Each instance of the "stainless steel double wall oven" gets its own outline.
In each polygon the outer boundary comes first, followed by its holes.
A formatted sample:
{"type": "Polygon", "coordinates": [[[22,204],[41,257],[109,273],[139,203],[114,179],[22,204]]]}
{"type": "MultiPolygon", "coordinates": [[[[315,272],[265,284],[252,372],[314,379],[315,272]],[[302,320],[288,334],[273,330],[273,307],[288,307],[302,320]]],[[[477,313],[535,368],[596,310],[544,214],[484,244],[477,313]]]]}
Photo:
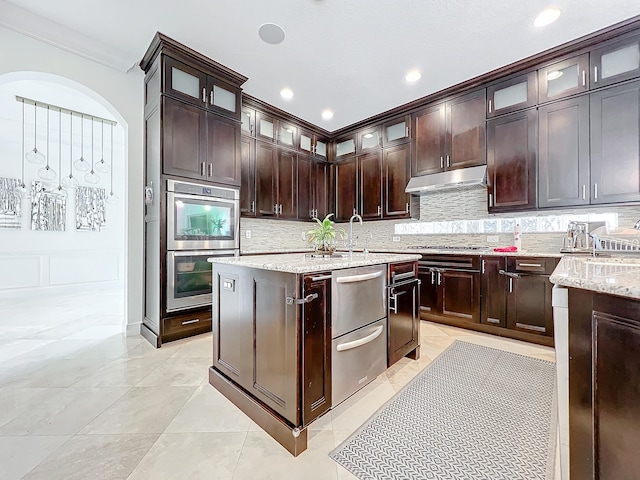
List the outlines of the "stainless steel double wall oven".
{"type": "Polygon", "coordinates": [[[211,291],[212,266],[206,259],[216,256],[237,256],[239,252],[239,189],[171,180],[167,181],[167,313],[197,307],[211,305],[212,298],[211,291]]]}

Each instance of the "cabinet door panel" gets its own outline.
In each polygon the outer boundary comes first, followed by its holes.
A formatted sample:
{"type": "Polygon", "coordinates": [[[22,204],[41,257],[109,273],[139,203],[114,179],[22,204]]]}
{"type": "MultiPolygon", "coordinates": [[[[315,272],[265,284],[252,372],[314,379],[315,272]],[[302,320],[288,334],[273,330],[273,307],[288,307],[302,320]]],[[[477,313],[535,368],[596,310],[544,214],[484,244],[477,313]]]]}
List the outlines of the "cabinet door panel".
{"type": "Polygon", "coordinates": [[[437,281],[437,272],[422,268],[419,268],[419,279],[421,280],[420,291],[420,311],[426,314],[437,314],[439,310],[438,301],[438,293],[439,289],[437,281]]]}
{"type": "Polygon", "coordinates": [[[182,99],[196,105],[207,106],[206,85],[206,75],[202,72],[196,69],[171,58],[165,56],[164,59],[165,64],[164,69],[164,92],[182,99]]]}
{"type": "Polygon", "coordinates": [[[635,35],[630,37],[613,41],[598,48],[593,50],[590,55],[592,82],[593,88],[609,85],[634,78],[640,76],[640,35],[635,35]]]}
{"type": "Polygon", "coordinates": [[[163,104],[162,143],[163,173],[195,179],[206,179],[206,141],[202,140],[206,138],[206,112],[197,107],[164,96],[163,104]]]}
{"type": "Polygon", "coordinates": [[[489,211],[507,211],[527,209],[534,209],[536,205],[536,163],[537,141],[537,112],[533,110],[527,110],[487,121],[487,138],[488,142],[487,153],[489,205],[489,211]]]}
{"type": "Polygon", "coordinates": [[[256,165],[255,169],[256,175],[256,207],[258,215],[269,216],[273,216],[276,214],[275,209],[277,197],[277,188],[276,181],[277,177],[276,168],[276,147],[272,145],[261,142],[256,142],[256,165]]]}
{"type": "Polygon", "coordinates": [[[335,150],[334,161],[340,160],[348,157],[355,154],[356,150],[356,141],[354,137],[347,138],[341,139],[336,140],[335,145],[335,150]]]}
{"type": "Polygon", "coordinates": [[[589,58],[588,53],[580,56],[568,59],[548,66],[538,71],[539,98],[540,103],[580,93],[588,90],[589,86],[588,72],[589,68],[589,58]]]}
{"type": "Polygon", "coordinates": [[[445,168],[450,169],[461,168],[486,164],[485,104],[485,89],[452,100],[446,105],[447,142],[445,168]]]}
{"type": "Polygon", "coordinates": [[[606,203],[636,201],[640,200],[640,82],[635,82],[591,94],[591,173],[592,189],[591,203],[606,203]]]}
{"type": "Polygon", "coordinates": [[[280,206],[279,212],[279,216],[285,218],[297,218],[297,154],[286,150],[280,150],[278,154],[278,170],[277,183],[278,187],[277,202],[280,206]]]}
{"type": "Polygon", "coordinates": [[[384,200],[383,213],[384,218],[398,218],[409,217],[410,213],[408,208],[410,200],[410,195],[404,192],[410,176],[409,170],[410,168],[411,144],[409,143],[384,149],[383,166],[383,198],[384,200]]]}
{"type": "Polygon", "coordinates": [[[506,327],[506,277],[498,272],[506,268],[505,257],[483,257],[482,262],[481,297],[481,323],[502,327],[506,327]]]}
{"type": "Polygon", "coordinates": [[[444,168],[445,132],[445,106],[441,104],[426,109],[413,115],[414,137],[414,147],[412,165],[412,175],[420,175],[439,172],[444,168]]]}
{"type": "Polygon", "coordinates": [[[366,130],[359,133],[357,137],[358,141],[357,150],[358,153],[363,153],[368,151],[375,150],[381,148],[382,141],[380,133],[380,129],[376,127],[376,128],[366,130]]]}
{"type": "Polygon", "coordinates": [[[256,212],[255,197],[256,199],[255,168],[255,145],[256,141],[250,137],[241,137],[241,178],[240,201],[240,206],[241,214],[249,216],[255,216],[256,212]]]}
{"type": "Polygon", "coordinates": [[[517,278],[509,278],[507,301],[507,324],[508,328],[530,333],[548,336],[553,336],[553,322],[551,298],[552,286],[548,279],[548,275],[530,275],[517,278]]]}
{"type": "Polygon", "coordinates": [[[486,114],[488,118],[516,111],[535,105],[538,97],[537,76],[536,72],[532,72],[527,74],[518,76],[491,86],[487,87],[487,110],[486,114]]]}
{"type": "Polygon", "coordinates": [[[307,220],[314,216],[312,211],[313,209],[312,169],[313,163],[310,157],[300,154],[298,157],[298,172],[297,189],[298,197],[297,201],[298,211],[298,219],[307,220]]]}
{"type": "Polygon", "coordinates": [[[345,161],[334,164],[335,168],[336,202],[336,220],[341,221],[348,221],[356,209],[357,196],[356,193],[357,178],[356,159],[355,157],[350,160],[345,161]]]}
{"type": "Polygon", "coordinates": [[[442,297],[442,313],[446,316],[478,323],[480,319],[480,307],[479,303],[480,295],[480,278],[478,273],[455,271],[445,271],[441,273],[442,297]]]}
{"type": "Polygon", "coordinates": [[[381,152],[376,152],[358,156],[359,178],[359,195],[360,207],[359,212],[364,219],[374,219],[382,217],[382,156],[381,152]]]}
{"type": "Polygon", "coordinates": [[[229,120],[214,114],[207,113],[207,130],[208,134],[207,143],[207,160],[209,167],[208,176],[210,181],[231,185],[240,185],[241,169],[241,160],[239,151],[240,139],[240,126],[236,121],[229,120]]]}
{"type": "Polygon", "coordinates": [[[386,147],[403,143],[410,142],[411,138],[410,132],[411,116],[406,116],[399,119],[393,120],[382,125],[382,132],[383,146],[386,147]]]}
{"type": "Polygon", "coordinates": [[[329,213],[327,202],[329,194],[328,187],[328,167],[326,163],[314,162],[312,165],[312,175],[313,205],[316,210],[317,218],[322,219],[329,213]]]}
{"type": "Polygon", "coordinates": [[[276,120],[272,117],[268,115],[261,112],[256,112],[256,117],[255,132],[257,138],[264,141],[275,142],[277,133],[276,128],[276,120]]]}
{"type": "Polygon", "coordinates": [[[538,203],[540,207],[554,207],[589,204],[589,100],[587,95],[545,106],[539,108],[539,182],[538,203]]]}
{"type": "Polygon", "coordinates": [[[416,281],[405,286],[394,287],[391,292],[391,298],[395,298],[393,305],[389,304],[389,316],[388,323],[389,327],[388,346],[388,367],[395,363],[419,345],[419,289],[416,281]]]}

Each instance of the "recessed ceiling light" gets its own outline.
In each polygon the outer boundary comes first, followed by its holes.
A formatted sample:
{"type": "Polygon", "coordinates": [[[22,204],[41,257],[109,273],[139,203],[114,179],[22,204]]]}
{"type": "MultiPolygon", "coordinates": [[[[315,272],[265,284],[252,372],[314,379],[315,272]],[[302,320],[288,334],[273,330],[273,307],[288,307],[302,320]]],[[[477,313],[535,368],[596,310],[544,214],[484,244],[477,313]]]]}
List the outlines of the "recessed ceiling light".
{"type": "Polygon", "coordinates": [[[294,95],[292,90],[289,88],[284,87],[280,92],[281,97],[286,100],[288,100],[292,99],[294,95]]]}
{"type": "Polygon", "coordinates": [[[563,74],[563,72],[559,70],[555,70],[550,72],[547,74],[547,80],[554,80],[560,78],[563,74]]]}
{"type": "Polygon", "coordinates": [[[373,138],[373,134],[369,133],[368,133],[364,135],[364,138],[370,139],[368,138],[373,138]]]}
{"type": "Polygon", "coordinates": [[[258,32],[261,39],[265,42],[269,44],[278,44],[282,42],[285,37],[285,33],[283,29],[279,25],[272,23],[266,23],[261,25],[258,32]]]}
{"type": "Polygon", "coordinates": [[[327,109],[322,112],[322,118],[325,120],[331,120],[333,117],[334,113],[330,110],[327,109]]]}
{"type": "Polygon", "coordinates": [[[554,22],[560,17],[561,13],[560,9],[556,8],[549,8],[538,14],[533,23],[535,27],[543,27],[548,25],[554,22]]]}
{"type": "Polygon", "coordinates": [[[405,76],[405,80],[408,82],[412,83],[417,81],[421,78],[421,74],[418,70],[413,70],[408,72],[405,76]]]}

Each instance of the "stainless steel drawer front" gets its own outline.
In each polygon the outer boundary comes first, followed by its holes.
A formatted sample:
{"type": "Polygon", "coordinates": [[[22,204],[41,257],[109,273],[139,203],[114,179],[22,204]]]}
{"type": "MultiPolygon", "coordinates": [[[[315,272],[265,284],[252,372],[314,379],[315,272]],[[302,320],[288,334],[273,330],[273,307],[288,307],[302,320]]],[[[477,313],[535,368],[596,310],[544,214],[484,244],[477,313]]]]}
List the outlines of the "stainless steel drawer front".
{"type": "Polygon", "coordinates": [[[387,364],[387,320],[384,318],[380,320],[341,337],[332,340],[332,408],[337,405],[364,386],[369,383],[386,370],[387,364]]]}
{"type": "Polygon", "coordinates": [[[333,271],[332,276],[332,337],[335,338],[345,334],[377,320],[386,317],[386,265],[369,266],[333,271]]]}

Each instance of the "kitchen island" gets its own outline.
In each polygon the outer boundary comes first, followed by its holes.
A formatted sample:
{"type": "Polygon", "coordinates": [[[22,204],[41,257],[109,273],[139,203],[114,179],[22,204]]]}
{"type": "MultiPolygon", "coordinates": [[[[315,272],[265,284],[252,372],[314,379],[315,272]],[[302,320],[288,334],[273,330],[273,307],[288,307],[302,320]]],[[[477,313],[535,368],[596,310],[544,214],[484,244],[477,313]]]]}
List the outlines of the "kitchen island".
{"type": "Polygon", "coordinates": [[[640,442],[640,256],[626,256],[622,253],[611,257],[564,256],[549,279],[554,285],[554,318],[556,325],[556,352],[559,381],[561,460],[565,463],[567,450],[569,454],[568,465],[563,467],[571,472],[571,478],[636,478],[640,469],[640,458],[637,454],[637,446],[640,442]],[[568,418],[562,409],[568,405],[568,418]]]}
{"type": "Polygon", "coordinates": [[[294,455],[306,450],[308,425],[345,398],[374,379],[393,362],[406,355],[419,358],[419,334],[417,260],[420,256],[415,254],[383,254],[345,253],[326,258],[315,258],[308,254],[281,254],[209,259],[213,264],[213,363],[209,375],[209,382],[294,455]]]}

